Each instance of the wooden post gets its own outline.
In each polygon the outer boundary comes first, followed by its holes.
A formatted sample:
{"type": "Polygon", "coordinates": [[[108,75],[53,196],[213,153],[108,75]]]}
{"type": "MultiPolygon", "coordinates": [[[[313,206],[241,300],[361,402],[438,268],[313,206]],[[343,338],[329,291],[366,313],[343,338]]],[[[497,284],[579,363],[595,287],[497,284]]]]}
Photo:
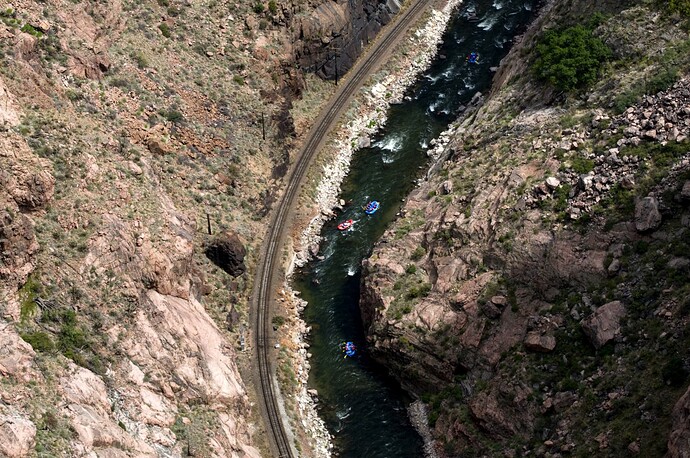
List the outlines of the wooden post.
{"type": "Polygon", "coordinates": [[[211,235],[212,235],[211,223],[210,216],[207,212],[206,214],[207,218],[207,222],[208,234],[211,235]]]}

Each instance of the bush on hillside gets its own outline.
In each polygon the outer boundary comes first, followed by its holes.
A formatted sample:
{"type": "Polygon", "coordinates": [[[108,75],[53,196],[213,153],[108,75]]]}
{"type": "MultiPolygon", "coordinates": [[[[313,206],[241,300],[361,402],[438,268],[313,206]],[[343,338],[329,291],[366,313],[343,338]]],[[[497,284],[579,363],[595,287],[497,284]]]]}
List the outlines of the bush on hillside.
{"type": "Polygon", "coordinates": [[[602,64],[611,57],[611,50],[598,38],[594,36],[591,29],[578,25],[561,30],[552,30],[546,32],[536,47],[537,55],[533,68],[538,78],[547,81],[555,87],[561,90],[568,91],[588,86],[596,81],[602,64]]]}
{"type": "Polygon", "coordinates": [[[668,7],[671,12],[675,12],[679,13],[684,16],[690,17],[690,0],[669,0],[668,7]]]}

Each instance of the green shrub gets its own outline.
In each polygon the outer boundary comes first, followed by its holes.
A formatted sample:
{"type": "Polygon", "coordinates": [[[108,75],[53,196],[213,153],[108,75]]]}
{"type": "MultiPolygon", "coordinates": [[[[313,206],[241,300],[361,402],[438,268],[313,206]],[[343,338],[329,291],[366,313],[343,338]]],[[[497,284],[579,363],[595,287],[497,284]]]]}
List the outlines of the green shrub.
{"type": "Polygon", "coordinates": [[[679,387],[683,385],[688,375],[688,371],[684,367],[682,359],[676,356],[672,358],[666,363],[662,369],[662,375],[664,382],[669,384],[675,387],[679,387]]]}
{"type": "Polygon", "coordinates": [[[591,29],[579,25],[560,30],[551,30],[546,32],[536,47],[538,57],[533,65],[533,70],[539,79],[547,81],[555,87],[561,90],[568,91],[588,86],[596,81],[602,64],[611,57],[611,50],[598,38],[594,36],[591,29]]]}
{"type": "Polygon", "coordinates": [[[593,170],[595,165],[594,161],[586,158],[580,157],[576,157],[571,160],[571,167],[573,171],[579,174],[584,174],[588,173],[593,170]]]}
{"type": "Polygon", "coordinates": [[[268,9],[272,15],[275,15],[277,12],[277,4],[275,0],[270,0],[268,4],[268,9]]]}
{"type": "Polygon", "coordinates": [[[263,13],[264,11],[264,7],[263,3],[259,1],[254,4],[253,9],[254,13],[259,14],[263,13]]]}
{"type": "Polygon", "coordinates": [[[159,26],[159,28],[161,32],[164,37],[169,38],[171,37],[171,32],[169,26],[165,23],[161,23],[159,26]]]}
{"type": "Polygon", "coordinates": [[[32,35],[38,38],[42,37],[43,33],[40,31],[36,29],[31,25],[27,23],[21,29],[21,31],[32,35]]]}
{"type": "Polygon", "coordinates": [[[643,86],[638,84],[639,85],[634,85],[629,89],[624,92],[617,95],[614,99],[612,107],[616,114],[621,114],[629,107],[636,104],[641,98],[645,93],[643,86]]]}
{"type": "Polygon", "coordinates": [[[36,314],[37,306],[35,302],[39,295],[41,290],[41,287],[37,280],[31,275],[19,291],[19,295],[21,303],[20,308],[20,320],[24,323],[36,314]]]}
{"type": "Polygon", "coordinates": [[[73,325],[64,324],[58,336],[58,346],[65,355],[69,357],[66,353],[87,348],[89,343],[83,330],[73,325]]]}
{"type": "Polygon", "coordinates": [[[25,341],[30,344],[34,351],[39,352],[49,352],[54,350],[55,348],[53,341],[47,333],[39,331],[35,332],[29,332],[20,334],[21,338],[25,341]]]}
{"type": "Polygon", "coordinates": [[[138,51],[134,53],[131,56],[135,61],[138,68],[143,69],[149,66],[149,63],[145,56],[144,56],[142,52],[138,51]]]}
{"type": "Polygon", "coordinates": [[[413,252],[411,255],[411,259],[415,261],[417,261],[421,259],[426,253],[426,251],[422,246],[418,246],[413,252]]]}
{"type": "Polygon", "coordinates": [[[183,122],[184,118],[181,112],[171,108],[172,109],[161,111],[161,113],[159,113],[169,121],[176,124],[179,124],[183,122]]]}
{"type": "Polygon", "coordinates": [[[422,297],[426,297],[431,290],[431,285],[428,283],[422,283],[409,289],[406,295],[407,299],[412,299],[422,297]]]}
{"type": "Polygon", "coordinates": [[[283,325],[286,321],[285,317],[278,315],[277,315],[272,318],[272,323],[275,327],[279,327],[283,325]]]}
{"type": "Polygon", "coordinates": [[[690,0],[668,0],[668,9],[673,13],[679,13],[684,16],[690,17],[690,0]]]}
{"type": "Polygon", "coordinates": [[[669,89],[679,78],[679,71],[677,67],[673,66],[664,66],[664,67],[655,72],[654,74],[646,84],[645,90],[646,94],[654,94],[669,89]]]}

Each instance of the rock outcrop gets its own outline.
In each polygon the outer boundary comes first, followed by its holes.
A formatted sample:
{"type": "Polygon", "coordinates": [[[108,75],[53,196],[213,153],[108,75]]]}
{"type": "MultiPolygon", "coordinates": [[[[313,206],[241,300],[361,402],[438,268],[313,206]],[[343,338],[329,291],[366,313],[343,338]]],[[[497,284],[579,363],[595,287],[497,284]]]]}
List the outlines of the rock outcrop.
{"type": "MultiPolygon", "coordinates": [[[[0,297],[6,298],[2,312],[6,316],[18,318],[19,312],[16,291],[26,280],[35,267],[35,258],[39,248],[35,235],[34,224],[29,215],[33,212],[43,209],[53,198],[55,178],[47,171],[49,162],[34,155],[24,138],[14,132],[10,131],[0,136],[0,297]]],[[[14,98],[0,77],[0,120],[3,129],[16,125],[20,117],[14,98]]]]}
{"type": "Polygon", "coordinates": [[[29,344],[23,340],[21,338],[9,323],[4,320],[0,319],[0,376],[25,382],[41,380],[41,376],[38,371],[34,361],[35,353],[29,344]]]}
{"type": "Polygon", "coordinates": [[[383,25],[387,24],[400,9],[399,0],[357,0],[353,1],[337,0],[339,1],[320,3],[309,16],[296,19],[295,29],[297,33],[295,47],[297,63],[305,70],[312,71],[325,78],[332,79],[343,75],[350,69],[362,50],[376,35],[383,25]]]}
{"type": "Polygon", "coordinates": [[[638,231],[643,232],[657,229],[661,223],[662,217],[658,207],[659,206],[657,198],[652,197],[644,197],[636,202],[635,207],[635,226],[638,231]]]}
{"type": "Polygon", "coordinates": [[[232,276],[237,277],[243,274],[246,270],[244,263],[244,259],[246,251],[241,241],[236,233],[225,231],[215,236],[206,245],[204,251],[206,256],[219,267],[232,276]]]}
{"type": "MultiPolygon", "coordinates": [[[[159,73],[151,67],[147,76],[142,68],[151,65],[138,49],[141,68],[128,62],[127,52],[114,58],[108,54],[123,31],[132,37],[131,18],[139,15],[125,11],[117,0],[92,6],[58,1],[48,4],[22,1],[1,12],[0,38],[6,45],[1,57],[4,75],[0,79],[0,348],[0,456],[29,457],[38,452],[52,456],[159,456],[258,457],[250,427],[251,407],[239,370],[233,335],[218,327],[209,313],[203,296],[216,289],[215,270],[205,258],[192,217],[198,203],[188,204],[197,179],[186,171],[167,177],[157,160],[172,157],[191,168],[191,155],[229,144],[206,131],[202,142],[193,130],[200,124],[224,123],[217,107],[183,91],[183,85],[148,77],[159,73]],[[169,88],[164,98],[188,96],[186,127],[163,119],[152,129],[134,113],[140,94],[126,89],[129,84],[158,98],[159,83],[169,88]],[[145,146],[148,138],[165,140],[165,157],[152,155],[145,146]],[[100,79],[97,97],[82,78],[100,79]],[[119,73],[119,83],[112,84],[112,72],[119,73]]],[[[194,173],[204,174],[206,200],[225,195],[227,184],[213,180],[214,173],[194,163],[194,173]]],[[[233,244],[232,273],[244,273],[245,247],[233,244]]],[[[260,243],[260,224],[239,222],[238,226],[260,243]]],[[[246,308],[246,291],[234,291],[233,306],[246,308]]],[[[244,172],[268,178],[272,168],[249,167],[244,172]]],[[[148,98],[150,115],[157,116],[163,105],[148,98]]],[[[226,292],[218,303],[228,303],[226,292]]]]}

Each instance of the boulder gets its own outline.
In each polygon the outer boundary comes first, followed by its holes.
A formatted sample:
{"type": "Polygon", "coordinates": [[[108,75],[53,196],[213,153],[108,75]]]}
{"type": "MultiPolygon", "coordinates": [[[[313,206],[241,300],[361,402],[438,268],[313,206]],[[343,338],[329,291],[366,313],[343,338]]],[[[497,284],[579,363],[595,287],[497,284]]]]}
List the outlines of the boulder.
{"type": "Polygon", "coordinates": [[[652,129],[648,130],[643,133],[643,137],[650,140],[654,140],[658,137],[658,133],[656,130],[652,129]]]}
{"type": "Polygon", "coordinates": [[[560,184],[560,180],[555,177],[551,176],[547,178],[545,182],[548,187],[553,190],[555,190],[560,184]]]}
{"type": "Polygon", "coordinates": [[[634,188],[635,186],[635,182],[633,177],[631,176],[625,176],[621,179],[620,183],[621,187],[622,187],[629,190],[634,188]]]}
{"type": "Polygon", "coordinates": [[[577,400],[577,396],[575,393],[568,391],[564,392],[559,392],[554,395],[552,402],[553,407],[556,412],[562,412],[568,409],[577,400]]]}
{"type": "Polygon", "coordinates": [[[612,301],[600,307],[589,317],[582,321],[581,325],[585,333],[591,342],[596,348],[600,348],[615,337],[620,333],[620,320],[626,313],[624,305],[619,301],[612,301]]]}
{"type": "Polygon", "coordinates": [[[441,191],[443,195],[445,195],[452,194],[453,190],[453,185],[452,181],[448,180],[442,184],[441,191]]]}
{"type": "Polygon", "coordinates": [[[490,302],[486,302],[480,305],[480,309],[484,315],[491,319],[496,319],[500,317],[502,311],[497,306],[490,302]]]}
{"type": "Polygon", "coordinates": [[[637,201],[635,207],[635,226],[638,231],[643,232],[657,229],[660,226],[662,218],[658,206],[658,200],[654,197],[648,196],[637,201]]]}
{"type": "Polygon", "coordinates": [[[358,138],[357,144],[358,148],[362,149],[363,148],[367,148],[371,146],[371,141],[369,137],[365,135],[363,135],[358,138]]]}
{"type": "Polygon", "coordinates": [[[592,187],[594,178],[593,175],[585,174],[580,176],[578,181],[578,185],[580,189],[584,191],[588,190],[592,187]]]}
{"type": "Polygon", "coordinates": [[[501,295],[497,295],[490,298],[491,303],[499,307],[504,308],[507,303],[508,302],[506,297],[501,295]]]}
{"type": "Polygon", "coordinates": [[[529,331],[524,340],[524,344],[527,349],[538,352],[550,352],[555,348],[556,344],[556,338],[552,335],[543,335],[537,331],[529,331]]]}
{"type": "Polygon", "coordinates": [[[612,276],[617,274],[619,272],[621,265],[619,260],[618,259],[614,259],[608,267],[607,270],[608,274],[612,276]]]}
{"type": "Polygon", "coordinates": [[[238,236],[234,232],[224,231],[214,237],[205,247],[205,255],[215,264],[226,272],[234,277],[240,276],[246,271],[246,267],[243,263],[246,251],[238,236]]]}
{"type": "Polygon", "coordinates": [[[168,153],[167,149],[165,148],[163,144],[159,139],[153,138],[149,138],[147,141],[147,147],[152,154],[157,155],[164,155],[168,153]]]}

